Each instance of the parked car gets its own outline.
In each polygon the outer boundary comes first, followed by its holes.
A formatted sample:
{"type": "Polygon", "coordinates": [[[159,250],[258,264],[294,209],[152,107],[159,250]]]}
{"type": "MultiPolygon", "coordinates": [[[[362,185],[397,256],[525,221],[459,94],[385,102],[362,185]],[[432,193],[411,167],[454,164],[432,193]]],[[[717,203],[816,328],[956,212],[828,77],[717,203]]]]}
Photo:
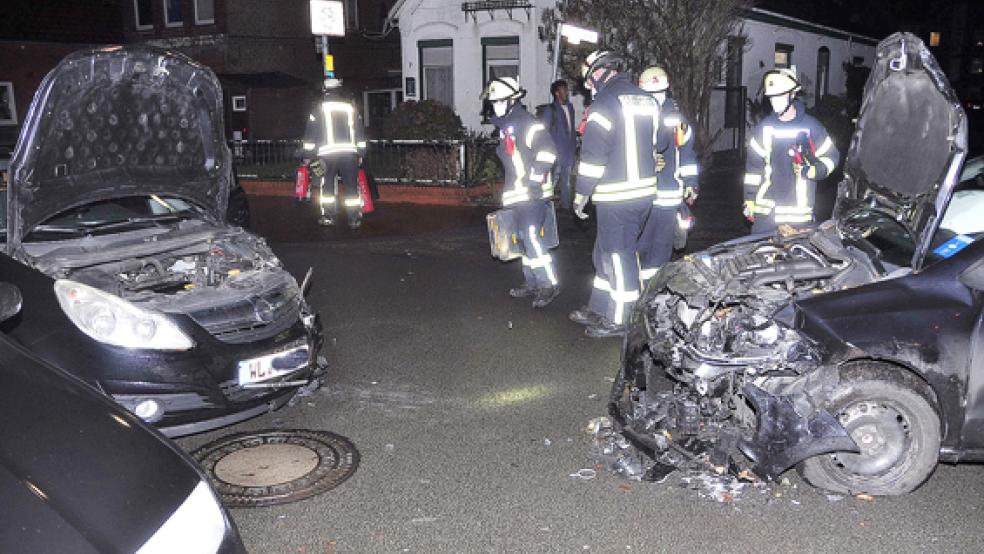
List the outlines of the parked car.
{"type": "Polygon", "coordinates": [[[45,77],[27,114],[12,161],[6,220],[6,256],[0,256],[0,273],[26,293],[23,311],[2,327],[10,336],[51,364],[69,370],[172,437],[231,424],[282,405],[301,387],[316,387],[324,365],[318,362],[322,339],[317,317],[305,300],[300,286],[262,239],[225,221],[233,177],[230,153],[224,139],[220,85],[212,71],[182,55],[146,47],[111,47],[71,54],[45,77]]]}
{"type": "Polygon", "coordinates": [[[728,242],[662,267],[639,303],[624,344],[622,364],[608,405],[617,429],[633,445],[621,461],[628,474],[657,477],[699,450],[725,468],[730,460],[770,480],[794,466],[811,485],[840,493],[900,494],[913,490],[926,480],[939,462],[984,461],[984,351],[979,347],[984,311],[984,226],[980,217],[984,184],[980,161],[968,163],[960,179],[968,141],[964,111],[928,48],[912,34],[896,34],[880,43],[846,163],[834,218],[807,230],[787,230],[728,242]],[[644,465],[635,464],[630,453],[637,449],[648,456],[644,465]]]}
{"type": "MultiPolygon", "coordinates": [[[[0,552],[44,552],[237,553],[245,552],[236,527],[202,472],[183,451],[129,413],[66,372],[46,364],[29,351],[0,332],[0,474],[0,552]]],[[[0,320],[6,320],[19,310],[20,292],[8,283],[0,283],[0,320]]]]}

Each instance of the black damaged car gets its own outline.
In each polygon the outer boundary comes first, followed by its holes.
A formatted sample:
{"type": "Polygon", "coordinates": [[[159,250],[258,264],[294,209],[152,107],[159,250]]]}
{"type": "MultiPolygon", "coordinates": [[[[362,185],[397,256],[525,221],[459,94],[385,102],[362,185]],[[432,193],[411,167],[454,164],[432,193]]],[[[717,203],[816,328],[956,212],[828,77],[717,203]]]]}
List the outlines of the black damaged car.
{"type": "Polygon", "coordinates": [[[984,461],[984,241],[981,160],[966,164],[967,131],[965,113],[926,45],[911,34],[895,34],[880,44],[848,155],[834,218],[812,228],[734,240],[663,266],[640,301],[624,343],[622,364],[608,405],[617,433],[608,438],[623,472],[638,478],[658,479],[674,467],[699,459],[740,474],[743,467],[769,480],[794,467],[814,486],[841,493],[900,494],[916,489],[940,462],[984,461]]]}
{"type": "Polygon", "coordinates": [[[224,138],[221,86],[211,70],[179,54],[143,47],[113,47],[71,54],[45,77],[28,112],[12,161],[6,211],[6,255],[0,255],[0,274],[25,292],[23,312],[3,325],[4,332],[51,364],[68,369],[171,437],[207,430],[257,415],[286,403],[301,387],[316,387],[323,367],[318,355],[322,340],[319,324],[294,277],[286,271],[263,239],[225,221],[233,179],[231,155],[224,138]]]}
{"type": "MultiPolygon", "coordinates": [[[[0,553],[88,553],[107,552],[233,554],[245,553],[238,531],[201,469],[172,442],[164,438],[133,416],[65,371],[41,362],[38,357],[0,332],[0,474],[0,553]]],[[[21,307],[21,295],[15,286],[0,282],[0,322],[14,316],[21,307]]]]}

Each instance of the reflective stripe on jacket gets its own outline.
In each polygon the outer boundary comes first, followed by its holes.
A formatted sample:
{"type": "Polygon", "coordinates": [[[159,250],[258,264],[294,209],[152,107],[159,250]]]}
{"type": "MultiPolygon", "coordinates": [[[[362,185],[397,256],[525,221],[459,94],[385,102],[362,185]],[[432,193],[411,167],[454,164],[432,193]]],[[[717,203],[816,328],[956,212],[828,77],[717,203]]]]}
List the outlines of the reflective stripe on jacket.
{"type": "Polygon", "coordinates": [[[803,223],[812,221],[813,215],[816,181],[824,179],[834,171],[839,162],[840,154],[826,130],[814,117],[806,114],[804,104],[795,100],[796,117],[789,122],[781,121],[774,112],[762,120],[755,128],[749,140],[745,175],[743,181],[745,202],[752,201],[755,214],[765,215],[774,214],[776,223],[803,223]],[[798,149],[806,147],[818,161],[814,167],[812,177],[807,175],[809,168],[801,167],[798,172],[794,162],[798,149]]]}
{"type": "Polygon", "coordinates": [[[352,103],[328,97],[319,102],[316,110],[309,115],[305,136],[302,146],[306,155],[328,156],[340,153],[356,153],[360,156],[364,156],[366,145],[363,126],[361,117],[352,103]]]}
{"type": "Polygon", "coordinates": [[[694,132],[672,98],[667,97],[660,107],[660,123],[657,133],[656,153],[662,155],[666,164],[657,174],[658,195],[653,203],[660,206],[673,207],[681,203],[688,188],[696,194],[698,190],[698,169],[693,137],[694,132]]]}
{"type": "Polygon", "coordinates": [[[557,157],[553,140],[543,124],[541,123],[521,105],[517,105],[502,118],[494,117],[490,121],[498,127],[500,141],[496,151],[504,167],[505,175],[502,201],[503,207],[519,202],[553,197],[553,185],[549,173],[557,157]]]}
{"type": "Polygon", "coordinates": [[[654,149],[660,111],[658,105],[651,95],[631,83],[623,75],[617,75],[603,86],[594,99],[587,117],[578,169],[577,194],[591,195],[593,202],[616,202],[651,197],[657,195],[657,175],[655,164],[654,149]]]}

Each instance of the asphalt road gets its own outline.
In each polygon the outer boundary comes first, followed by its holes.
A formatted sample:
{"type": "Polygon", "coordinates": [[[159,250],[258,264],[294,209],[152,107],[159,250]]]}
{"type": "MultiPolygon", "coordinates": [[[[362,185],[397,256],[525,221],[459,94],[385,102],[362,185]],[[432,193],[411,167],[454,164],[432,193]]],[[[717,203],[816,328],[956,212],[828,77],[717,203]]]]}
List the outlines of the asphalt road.
{"type": "MultiPolygon", "coordinates": [[[[591,234],[564,224],[562,246],[555,254],[564,291],[553,305],[538,311],[505,293],[521,279],[518,262],[506,264],[490,259],[482,210],[385,206],[362,232],[320,230],[308,221],[309,209],[276,199],[253,199],[258,229],[274,238],[274,248],[298,277],[313,265],[316,277],[309,297],[324,319],[331,370],[327,387],[299,404],[221,431],[179,441],[189,450],[226,433],[275,427],[325,429],[350,437],[361,451],[362,465],[349,481],[322,496],[280,507],[232,510],[249,550],[256,553],[428,552],[980,552],[984,543],[984,466],[941,466],[927,484],[910,496],[869,501],[855,498],[827,499],[790,474],[790,483],[765,493],[749,489],[722,503],[701,496],[672,477],[664,484],[628,483],[601,470],[595,480],[575,480],[570,474],[593,465],[585,423],[605,413],[604,401],[619,362],[619,340],[590,340],[565,314],[585,301],[591,281],[591,234]]],[[[740,218],[730,210],[735,198],[707,193],[701,201],[697,246],[740,233],[740,218]]]]}

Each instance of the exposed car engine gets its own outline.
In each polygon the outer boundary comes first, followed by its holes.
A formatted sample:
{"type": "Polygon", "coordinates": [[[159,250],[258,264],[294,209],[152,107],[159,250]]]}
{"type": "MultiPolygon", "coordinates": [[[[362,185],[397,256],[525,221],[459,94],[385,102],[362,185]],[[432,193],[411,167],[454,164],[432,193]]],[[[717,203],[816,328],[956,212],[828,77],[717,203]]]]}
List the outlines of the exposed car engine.
{"type": "MultiPolygon", "coordinates": [[[[729,243],[665,266],[651,284],[643,306],[636,312],[645,336],[629,336],[624,370],[613,391],[612,410],[630,441],[658,462],[654,468],[622,458],[618,468],[632,477],[656,477],[668,467],[703,456],[715,466],[727,466],[729,460],[744,458],[754,463],[765,457],[751,436],[756,426],[756,413],[766,410],[792,409],[796,414],[814,417],[811,421],[821,427],[831,416],[817,409],[816,399],[796,391],[805,376],[820,364],[819,348],[793,328],[791,301],[863,284],[878,279],[879,272],[866,253],[842,241],[835,222],[830,221],[813,230],[762,240],[729,243]],[[781,393],[788,406],[771,406],[781,393]]],[[[756,473],[768,478],[789,467],[756,467],[756,473]]],[[[619,448],[608,446],[608,453],[619,448]]]]}

